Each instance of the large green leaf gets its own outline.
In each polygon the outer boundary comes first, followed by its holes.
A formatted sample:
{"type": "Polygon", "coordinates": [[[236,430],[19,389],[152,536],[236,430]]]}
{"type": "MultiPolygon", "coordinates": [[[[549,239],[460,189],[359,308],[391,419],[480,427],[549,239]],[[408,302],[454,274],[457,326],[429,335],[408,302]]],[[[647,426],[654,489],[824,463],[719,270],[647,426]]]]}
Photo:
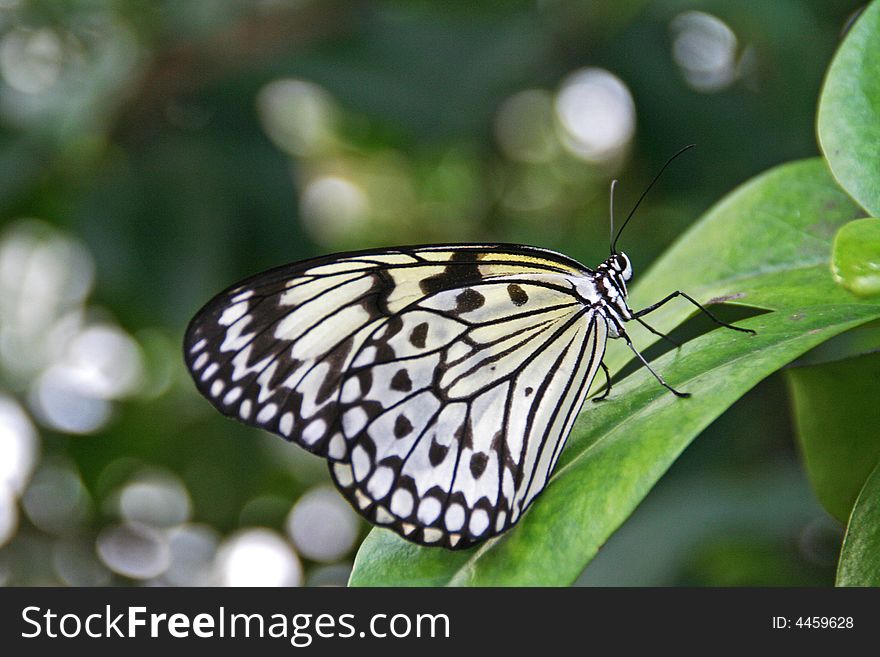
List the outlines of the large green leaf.
{"type": "Polygon", "coordinates": [[[792,368],[787,372],[799,438],[808,475],[822,505],[844,524],[850,515],[854,503],[868,476],[880,458],[880,412],[877,407],[880,396],[880,352],[816,366],[792,368]]]}
{"type": "Polygon", "coordinates": [[[838,565],[837,586],[880,586],[880,464],[878,464],[868,478],[855,503],[844,540],[838,565]]]}
{"type": "MultiPolygon", "coordinates": [[[[518,525],[505,536],[470,551],[455,553],[412,545],[387,530],[375,529],[360,548],[350,583],[364,585],[417,584],[567,584],[577,576],[610,534],[621,524],[678,455],[699,432],[757,382],[802,353],[830,337],[880,315],[880,307],[859,300],[833,282],[828,264],[832,238],[839,226],[855,217],[860,211],[834,183],[821,160],[809,160],[779,167],[737,189],[703,218],[646,274],[631,296],[635,308],[682,288],[703,301],[719,297],[776,310],[745,322],[759,332],[756,337],[717,329],[657,361],[656,366],[675,387],[695,393],[691,399],[679,400],[661,388],[644,369],[616,385],[611,400],[600,405],[589,404],[579,418],[548,487],[518,525]]],[[[694,309],[683,301],[674,301],[651,315],[653,324],[665,331],[682,322],[694,309]]],[[[628,358],[619,348],[608,353],[607,362],[615,369],[628,358]]],[[[639,345],[647,345],[655,336],[642,334],[639,345]]]]}
{"type": "Polygon", "coordinates": [[[818,116],[818,134],[821,147],[836,179],[871,215],[880,216],[880,74],[880,2],[874,2],[864,12],[852,28],[839,49],[829,69],[820,100],[818,116]]]}

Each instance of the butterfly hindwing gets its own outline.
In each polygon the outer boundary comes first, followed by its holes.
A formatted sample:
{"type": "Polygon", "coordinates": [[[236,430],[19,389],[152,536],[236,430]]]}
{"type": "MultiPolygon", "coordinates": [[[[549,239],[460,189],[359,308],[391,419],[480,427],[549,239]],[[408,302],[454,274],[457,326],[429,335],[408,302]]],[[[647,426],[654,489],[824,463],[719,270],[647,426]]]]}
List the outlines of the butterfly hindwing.
{"type": "Polygon", "coordinates": [[[542,249],[504,245],[452,245],[366,251],[312,260],[271,270],[246,280],[215,297],[192,320],[184,341],[186,361],[200,390],[223,414],[276,433],[329,460],[336,484],[366,518],[388,526],[417,542],[460,547],[507,529],[543,487],[600,360],[605,340],[605,320],[573,293],[568,277],[585,275],[585,270],[571,259],[542,249]]]}
{"type": "Polygon", "coordinates": [[[392,336],[382,333],[366,342],[355,364],[367,353],[372,363],[353,367],[342,386],[342,398],[349,403],[341,425],[351,458],[330,464],[335,481],[354,506],[375,523],[388,526],[415,542],[461,548],[499,533],[513,525],[546,482],[601,359],[605,342],[605,319],[573,300],[565,290],[531,284],[519,277],[516,283],[505,281],[447,292],[427,298],[403,314],[392,336]],[[422,322],[424,308],[451,305],[439,297],[452,294],[460,295],[477,290],[488,300],[484,307],[460,314],[456,330],[441,325],[435,342],[418,338],[418,348],[405,345],[422,322]],[[533,303],[513,308],[506,287],[514,284],[529,295],[533,303]]]}

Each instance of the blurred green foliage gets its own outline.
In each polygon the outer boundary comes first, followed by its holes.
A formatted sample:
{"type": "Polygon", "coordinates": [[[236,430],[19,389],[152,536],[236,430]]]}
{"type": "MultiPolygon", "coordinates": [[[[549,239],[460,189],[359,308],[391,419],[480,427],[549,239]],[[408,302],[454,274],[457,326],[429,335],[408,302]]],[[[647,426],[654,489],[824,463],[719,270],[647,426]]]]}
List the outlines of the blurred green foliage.
{"type": "MultiPolygon", "coordinates": [[[[188,318],[214,293],[250,273],[319,253],[377,245],[490,239],[558,249],[590,266],[607,254],[607,189],[611,177],[620,177],[618,207],[629,208],[668,155],[689,142],[699,147],[669,170],[628,228],[622,243],[640,274],[696,217],[735,186],[776,164],[816,154],[816,103],[826,70],[858,0],[775,0],[763,3],[662,1],[471,3],[199,0],[190,2],[3,0],[0,4],[0,342],[0,387],[8,426],[32,426],[38,448],[22,482],[9,478],[15,523],[0,544],[0,581],[15,584],[185,583],[186,558],[215,569],[214,550],[243,528],[268,527],[305,571],[280,583],[345,583],[355,548],[324,558],[287,533],[290,510],[301,496],[328,482],[323,462],[277,439],[224,419],[195,393],[179,355],[179,341],[188,318]],[[153,518],[150,504],[133,513],[125,499],[151,500],[145,490],[185,500],[181,517],[153,518]],[[111,550],[121,544],[136,548],[153,569],[122,568],[111,550]],[[102,354],[136,355],[124,382],[119,357],[89,370],[90,343],[102,354]],[[612,104],[604,115],[577,104],[587,90],[612,104]],[[46,316],[20,310],[46,302],[47,279],[58,291],[46,316]],[[132,485],[161,482],[148,490],[132,485]]],[[[832,584],[836,558],[806,547],[817,523],[839,541],[839,532],[809,491],[798,463],[785,388],[773,376],[707,428],[586,570],[582,582],[646,584],[832,584]],[[680,514],[682,500],[705,504],[702,514],[680,514]],[[646,525],[658,554],[642,551],[646,525]],[[632,570],[633,558],[664,566],[632,570]],[[793,564],[784,576],[772,577],[782,563],[793,564]],[[759,499],[766,515],[747,513],[759,499]],[[699,473],[700,489],[686,486],[699,473]]],[[[672,336],[689,338],[703,327],[687,324],[672,336]]]]}

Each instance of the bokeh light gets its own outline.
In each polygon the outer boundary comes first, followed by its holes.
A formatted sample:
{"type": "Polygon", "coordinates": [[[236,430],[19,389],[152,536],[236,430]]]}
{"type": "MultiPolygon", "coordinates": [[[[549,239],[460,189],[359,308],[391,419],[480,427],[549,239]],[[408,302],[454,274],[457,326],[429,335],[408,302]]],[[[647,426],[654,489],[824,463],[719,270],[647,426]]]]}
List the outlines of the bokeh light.
{"type": "Polygon", "coordinates": [[[368,199],[362,188],[353,181],[340,176],[323,176],[310,181],[303,190],[300,203],[301,214],[304,226],[317,242],[330,245],[346,237],[351,231],[360,227],[367,218],[369,207],[368,199]]]}
{"type": "Polygon", "coordinates": [[[110,418],[111,406],[105,399],[93,397],[83,393],[76,385],[75,377],[70,376],[70,370],[59,367],[49,369],[39,377],[29,398],[31,406],[42,423],[54,429],[71,434],[86,434],[95,432],[105,425],[110,418]]]}
{"type": "Polygon", "coordinates": [[[49,364],[65,350],[69,340],[79,328],[83,303],[92,287],[95,271],[92,255],[81,242],[59,231],[43,221],[28,219],[12,223],[0,236],[0,364],[11,375],[25,379],[49,364]]]}
{"type": "Polygon", "coordinates": [[[109,584],[112,578],[112,573],[101,561],[96,552],[95,542],[79,536],[61,538],[53,544],[52,555],[52,561],[55,572],[64,584],[71,586],[103,586],[109,584]]]}
{"type": "Polygon", "coordinates": [[[294,156],[305,157],[317,155],[331,147],[334,141],[336,109],[332,96],[318,85],[305,81],[293,79],[279,79],[268,84],[261,89],[257,97],[258,113],[264,129],[277,146],[294,156]]]}
{"type": "Polygon", "coordinates": [[[29,94],[41,93],[49,89],[58,79],[62,66],[64,53],[61,41],[56,33],[48,28],[33,30],[25,28],[17,28],[4,35],[0,41],[0,71],[5,82],[18,91],[29,94]]]}
{"type": "Polygon", "coordinates": [[[215,528],[202,524],[186,524],[170,529],[167,534],[170,553],[170,563],[162,578],[168,583],[175,586],[204,586],[212,584],[214,560],[220,540],[220,534],[215,528]]]}
{"type": "Polygon", "coordinates": [[[66,459],[52,459],[44,461],[34,475],[22,499],[23,506],[29,520],[39,529],[50,534],[62,534],[76,531],[92,514],[92,501],[74,464],[66,459]]]}
{"type": "Polygon", "coordinates": [[[215,563],[215,575],[217,583],[224,586],[251,586],[280,587],[301,586],[303,579],[303,570],[298,557],[289,544],[277,533],[265,528],[244,529],[226,539],[219,548],[215,563]]]}
{"type": "Polygon", "coordinates": [[[118,510],[121,517],[127,522],[159,528],[169,527],[183,523],[188,520],[191,514],[191,502],[187,489],[181,480],[174,474],[166,471],[149,471],[137,475],[122,488],[118,495],[118,510]]]}
{"type": "Polygon", "coordinates": [[[171,554],[167,536],[152,528],[135,524],[119,524],[104,529],[97,538],[97,552],[104,565],[114,572],[133,579],[146,580],[158,577],[167,569],[171,562],[171,554]]]}
{"type": "Polygon", "coordinates": [[[15,222],[0,237],[0,367],[19,387],[29,386],[28,402],[37,417],[47,427],[72,434],[87,434],[100,430],[112,416],[112,401],[134,394],[142,384],[143,362],[140,346],[124,331],[111,322],[90,320],[86,300],[94,282],[95,266],[91,254],[83,244],[42,221],[32,219],[15,222]]]}
{"type": "Polygon", "coordinates": [[[0,487],[4,487],[13,495],[20,495],[29,479],[37,459],[38,441],[36,430],[28,417],[17,403],[9,397],[0,394],[0,487]]]}
{"type": "Polygon", "coordinates": [[[635,104],[627,87],[618,77],[603,69],[595,68],[585,68],[572,73],[563,82],[555,100],[555,112],[561,128],[563,143],[574,155],[590,162],[606,163],[618,157],[626,148],[634,134],[636,122],[635,104]]]}
{"type": "Polygon", "coordinates": [[[707,93],[720,91],[731,85],[737,77],[737,38],[732,29],[718,17],[699,11],[687,11],[674,18],[670,26],[674,36],[673,45],[673,56],[688,84],[696,90],[707,93]]]}
{"type": "Polygon", "coordinates": [[[359,520],[349,504],[342,499],[337,491],[329,487],[322,486],[313,489],[301,497],[288,516],[286,522],[286,531],[301,555],[311,560],[323,562],[334,562],[342,558],[352,549],[359,533],[359,520]]]}

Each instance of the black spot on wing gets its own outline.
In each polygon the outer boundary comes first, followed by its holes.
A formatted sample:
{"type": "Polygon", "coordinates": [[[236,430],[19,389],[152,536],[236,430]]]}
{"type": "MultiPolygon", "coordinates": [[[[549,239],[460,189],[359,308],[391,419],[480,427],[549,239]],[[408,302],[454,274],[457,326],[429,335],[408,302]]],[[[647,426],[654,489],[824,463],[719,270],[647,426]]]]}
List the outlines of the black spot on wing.
{"type": "Polygon", "coordinates": [[[392,378],[390,384],[390,388],[393,390],[403,392],[408,392],[412,390],[412,382],[406,369],[404,368],[398,370],[392,378]]]}
{"type": "Polygon", "coordinates": [[[484,453],[476,453],[471,456],[470,463],[470,469],[471,473],[475,479],[479,479],[484,472],[488,463],[488,455],[484,453]]]}
{"type": "Polygon", "coordinates": [[[395,437],[399,439],[404,438],[412,432],[413,426],[409,420],[405,415],[401,414],[395,419],[394,431],[395,437]]]}
{"type": "Polygon", "coordinates": [[[437,467],[444,461],[449,450],[449,447],[440,444],[435,441],[433,441],[429,449],[429,459],[432,466],[437,467]]]}
{"type": "Polygon", "coordinates": [[[482,294],[471,288],[468,288],[456,296],[456,305],[455,312],[459,314],[473,311],[481,307],[485,304],[485,298],[482,294]]]}
{"type": "Polygon", "coordinates": [[[528,295],[522,287],[516,284],[509,284],[507,287],[507,291],[512,302],[516,306],[523,306],[528,300],[528,295]]]}
{"type": "Polygon", "coordinates": [[[427,322],[422,322],[413,329],[409,338],[412,345],[420,349],[425,348],[427,335],[429,326],[427,322]]]}

